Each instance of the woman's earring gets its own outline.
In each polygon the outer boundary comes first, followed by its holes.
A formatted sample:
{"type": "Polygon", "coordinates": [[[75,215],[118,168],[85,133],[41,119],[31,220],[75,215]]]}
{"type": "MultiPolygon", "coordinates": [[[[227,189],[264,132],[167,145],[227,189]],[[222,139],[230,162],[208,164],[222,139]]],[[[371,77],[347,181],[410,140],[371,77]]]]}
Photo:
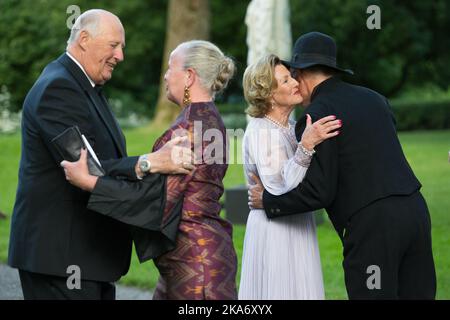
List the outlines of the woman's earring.
{"type": "Polygon", "coordinates": [[[190,104],[191,103],[190,92],[188,87],[186,85],[184,89],[183,105],[186,106],[190,104]]]}

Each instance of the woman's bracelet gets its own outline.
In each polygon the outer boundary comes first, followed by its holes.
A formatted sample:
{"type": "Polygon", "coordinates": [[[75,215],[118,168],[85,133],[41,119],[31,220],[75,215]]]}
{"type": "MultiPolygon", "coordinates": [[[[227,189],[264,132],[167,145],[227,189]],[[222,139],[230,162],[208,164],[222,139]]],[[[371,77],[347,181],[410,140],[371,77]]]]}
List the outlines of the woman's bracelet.
{"type": "Polygon", "coordinates": [[[315,153],[316,152],[313,148],[313,150],[308,150],[303,146],[301,142],[298,145],[302,152],[306,155],[312,157],[315,153]]]}
{"type": "Polygon", "coordinates": [[[310,164],[312,157],[315,152],[314,150],[310,151],[305,148],[304,147],[300,142],[294,156],[294,160],[297,164],[306,168],[308,168],[310,164]]]}

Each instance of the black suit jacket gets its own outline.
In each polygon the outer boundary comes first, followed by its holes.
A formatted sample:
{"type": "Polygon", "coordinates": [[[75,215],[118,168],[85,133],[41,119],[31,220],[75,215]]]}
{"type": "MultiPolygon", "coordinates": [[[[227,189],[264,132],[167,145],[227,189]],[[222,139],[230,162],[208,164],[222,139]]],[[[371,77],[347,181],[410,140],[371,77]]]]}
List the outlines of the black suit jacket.
{"type": "Polygon", "coordinates": [[[310,104],[296,126],[296,134],[299,141],[306,125],[306,113],[311,115],[313,122],[327,115],[335,115],[344,122],[338,136],[325,141],[316,147],[316,152],[304,179],[297,188],[284,195],[275,196],[264,190],[263,201],[267,216],[271,218],[325,208],[334,226],[341,238],[347,222],[353,214],[376,200],[393,195],[408,195],[422,187],[405,159],[395,128],[395,121],[388,102],[386,98],[370,89],[345,83],[337,77],[331,77],[318,85],[313,92],[310,104]]]}
{"type": "MultiPolygon", "coordinates": [[[[104,98],[96,92],[83,72],[68,55],[64,54],[46,67],[27,95],[23,107],[22,134],[22,150],[19,173],[19,180],[11,227],[8,262],[10,266],[32,272],[61,276],[67,276],[66,270],[69,265],[80,266],[82,279],[101,281],[115,281],[128,271],[131,254],[132,236],[135,229],[144,228],[155,230],[158,218],[152,217],[151,213],[162,216],[162,200],[165,178],[159,175],[149,175],[144,181],[136,182],[139,188],[129,189],[125,201],[133,201],[139,206],[138,200],[145,194],[146,210],[112,211],[114,207],[103,205],[111,210],[97,210],[104,214],[88,210],[87,205],[91,194],[70,185],[65,179],[64,173],[59,164],[63,160],[51,143],[52,139],[70,126],[77,125],[92,145],[107,175],[122,177],[121,184],[133,185],[129,180],[136,180],[134,168],[138,157],[127,157],[124,135],[107,105],[101,103],[104,98]]],[[[109,197],[115,196],[116,201],[125,193],[119,188],[112,190],[105,188],[111,177],[101,177],[98,182],[95,190],[98,197],[107,192],[109,197]]]]}

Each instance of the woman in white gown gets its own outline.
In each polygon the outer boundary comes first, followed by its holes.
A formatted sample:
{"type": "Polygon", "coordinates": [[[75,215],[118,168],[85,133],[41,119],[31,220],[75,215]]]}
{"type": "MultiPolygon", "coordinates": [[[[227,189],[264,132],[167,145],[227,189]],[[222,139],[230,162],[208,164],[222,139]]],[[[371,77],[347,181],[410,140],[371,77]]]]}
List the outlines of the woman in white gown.
{"type": "MultiPolygon", "coordinates": [[[[249,67],[245,71],[243,84],[245,97],[250,106],[246,112],[253,117],[248,124],[243,141],[243,151],[244,167],[247,183],[252,184],[252,175],[258,176],[266,190],[276,195],[285,193],[295,188],[302,180],[305,175],[314,152],[314,147],[326,139],[337,135],[341,122],[333,116],[322,118],[312,125],[310,116],[300,143],[296,141],[294,129],[296,122],[289,120],[290,112],[303,100],[300,94],[298,82],[290,76],[289,70],[281,64],[279,58],[274,55],[268,55],[249,67]]],[[[245,234],[239,295],[239,299],[263,300],[282,299],[324,299],[324,291],[319,251],[313,212],[306,213],[269,220],[262,209],[252,209],[249,214],[245,234]]]]}

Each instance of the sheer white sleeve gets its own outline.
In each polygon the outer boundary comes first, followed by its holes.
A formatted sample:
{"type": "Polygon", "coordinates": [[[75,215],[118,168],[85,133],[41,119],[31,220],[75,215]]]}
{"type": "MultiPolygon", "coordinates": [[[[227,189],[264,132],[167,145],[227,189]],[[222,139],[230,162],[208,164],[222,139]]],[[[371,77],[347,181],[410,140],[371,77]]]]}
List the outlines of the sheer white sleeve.
{"type": "Polygon", "coordinates": [[[257,130],[248,130],[245,135],[244,140],[244,144],[251,155],[255,165],[259,176],[266,190],[272,194],[277,195],[283,194],[295,188],[303,179],[309,166],[311,160],[311,156],[307,156],[298,148],[292,151],[292,146],[285,138],[279,129],[260,128],[257,130]]]}

